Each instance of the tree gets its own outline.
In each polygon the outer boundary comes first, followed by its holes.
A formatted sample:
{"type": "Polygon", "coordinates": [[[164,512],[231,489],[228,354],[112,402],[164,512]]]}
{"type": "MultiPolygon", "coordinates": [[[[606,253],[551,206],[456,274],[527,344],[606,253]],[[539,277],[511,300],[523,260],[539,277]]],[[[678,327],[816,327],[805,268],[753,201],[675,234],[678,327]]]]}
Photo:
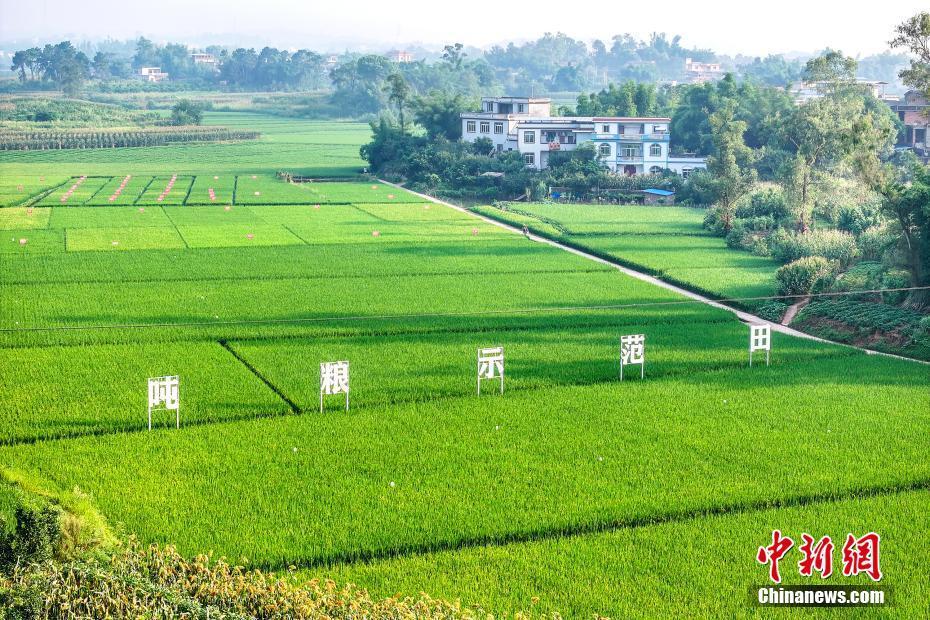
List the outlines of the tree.
{"type": "Polygon", "coordinates": [[[747,122],[736,119],[736,103],[729,100],[722,108],[710,116],[709,122],[715,154],[708,158],[707,169],[713,176],[713,188],[725,232],[730,230],[737,200],[750,191],[756,182],[757,176],[752,166],[757,157],[756,153],[745,144],[744,137],[747,127],[747,122]]]}
{"type": "Polygon", "coordinates": [[[896,35],[889,44],[894,48],[906,48],[917,57],[910,61],[910,67],[899,74],[905,84],[923,92],[925,96],[930,97],[930,12],[921,12],[896,27],[896,35]]]}
{"type": "MultiPolygon", "coordinates": [[[[883,198],[882,207],[884,213],[890,217],[899,235],[899,244],[904,264],[910,274],[910,284],[914,287],[930,286],[930,168],[915,161],[893,179],[881,185],[879,191],[883,198]]],[[[920,309],[930,307],[930,290],[916,290],[909,293],[907,300],[908,305],[920,309]]]]}
{"type": "Polygon", "coordinates": [[[443,60],[449,63],[453,68],[457,70],[461,69],[465,56],[463,43],[456,43],[452,45],[445,45],[442,56],[443,60]]]}
{"type": "Polygon", "coordinates": [[[333,102],[354,114],[367,113],[376,113],[383,109],[387,100],[384,85],[385,80],[393,71],[392,63],[381,55],[366,55],[339,65],[332,70],[330,75],[335,88],[332,98],[333,102]]]}
{"type": "Polygon", "coordinates": [[[440,137],[450,141],[460,140],[462,133],[462,122],[460,114],[475,107],[464,96],[436,91],[425,97],[417,97],[413,104],[415,122],[425,129],[429,138],[434,140],[440,137]]]}
{"type": "Polygon", "coordinates": [[[789,155],[781,174],[792,207],[796,214],[798,230],[807,231],[812,223],[812,191],[818,176],[843,163],[852,164],[855,172],[866,178],[876,173],[879,155],[889,151],[897,132],[894,122],[886,107],[876,103],[871,94],[855,86],[855,61],[836,52],[830,52],[808,62],[806,76],[819,79],[823,86],[823,96],[798,106],[780,119],[781,135],[789,155]]]}
{"type": "Polygon", "coordinates": [[[397,109],[401,133],[405,133],[406,129],[405,120],[405,111],[410,95],[410,88],[402,75],[398,73],[393,73],[387,77],[385,89],[388,93],[388,99],[397,109]]]}
{"type": "Polygon", "coordinates": [[[155,45],[149,40],[144,37],[139,37],[136,43],[136,51],[133,57],[133,68],[138,69],[142,67],[155,65],[158,61],[157,58],[155,45]]]}
{"type": "Polygon", "coordinates": [[[201,105],[188,99],[180,99],[172,108],[171,124],[176,125],[201,125],[203,116],[203,110],[201,105]]]}
{"type": "Polygon", "coordinates": [[[94,76],[99,79],[104,80],[109,78],[111,74],[110,72],[111,68],[112,55],[101,51],[98,51],[95,55],[92,63],[94,76]]]}

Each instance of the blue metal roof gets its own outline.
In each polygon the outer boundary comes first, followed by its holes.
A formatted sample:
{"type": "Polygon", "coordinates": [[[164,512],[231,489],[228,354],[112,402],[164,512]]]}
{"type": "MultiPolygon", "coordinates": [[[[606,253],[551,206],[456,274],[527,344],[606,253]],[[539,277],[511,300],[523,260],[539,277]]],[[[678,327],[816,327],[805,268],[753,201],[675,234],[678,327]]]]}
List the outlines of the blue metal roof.
{"type": "Polygon", "coordinates": [[[653,188],[643,190],[643,193],[646,193],[654,195],[663,196],[670,196],[675,194],[675,192],[671,191],[653,188]]]}

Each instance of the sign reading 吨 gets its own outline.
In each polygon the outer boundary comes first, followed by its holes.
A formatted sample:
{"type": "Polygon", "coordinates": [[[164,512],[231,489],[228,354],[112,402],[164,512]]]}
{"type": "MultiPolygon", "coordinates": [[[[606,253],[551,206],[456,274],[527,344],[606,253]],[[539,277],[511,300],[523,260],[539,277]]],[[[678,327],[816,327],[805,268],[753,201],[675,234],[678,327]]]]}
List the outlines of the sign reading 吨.
{"type": "Polygon", "coordinates": [[[163,377],[148,378],[148,427],[150,431],[152,427],[152,415],[153,411],[174,411],[176,415],[176,427],[179,428],[179,376],[163,376],[163,377]]]}
{"type": "Polygon", "coordinates": [[[479,348],[477,352],[477,392],[479,396],[481,392],[481,382],[485,379],[493,380],[499,378],[501,395],[504,391],[504,348],[501,346],[488,348],[479,348]]]}
{"type": "Polygon", "coordinates": [[[771,334],[770,325],[766,324],[759,324],[755,325],[750,325],[749,362],[750,367],[752,366],[753,352],[755,351],[764,350],[766,354],[766,365],[769,365],[769,354],[771,347],[771,334]]]}
{"type": "Polygon", "coordinates": [[[320,412],[322,413],[324,409],[324,396],[328,395],[345,394],[345,408],[348,412],[349,406],[349,361],[338,361],[336,362],[322,362],[320,365],[320,412]]]}
{"type": "Polygon", "coordinates": [[[625,365],[640,365],[641,369],[641,379],[644,379],[645,353],[645,334],[638,334],[632,335],[621,336],[620,341],[620,380],[623,380],[623,373],[625,365]]]}

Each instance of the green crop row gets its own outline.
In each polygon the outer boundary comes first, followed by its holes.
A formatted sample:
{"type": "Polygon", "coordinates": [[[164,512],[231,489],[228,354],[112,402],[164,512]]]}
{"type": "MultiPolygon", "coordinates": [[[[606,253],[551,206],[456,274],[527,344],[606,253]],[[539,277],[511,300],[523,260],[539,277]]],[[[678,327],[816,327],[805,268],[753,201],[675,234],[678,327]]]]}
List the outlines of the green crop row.
{"type": "Polygon", "coordinates": [[[780,566],[785,585],[854,585],[884,589],[889,604],[869,609],[805,608],[805,618],[868,617],[924,617],[930,588],[923,576],[923,560],[909,550],[930,548],[930,534],[924,509],[930,502],[930,492],[923,490],[901,493],[698,518],[579,536],[547,538],[530,542],[433,553],[371,563],[360,563],[299,571],[292,577],[297,581],[319,576],[355,583],[375,596],[413,595],[426,590],[436,596],[460,599],[464,605],[479,604],[499,618],[526,608],[573,618],[609,617],[646,619],[688,616],[708,618],[784,617],[787,610],[757,608],[752,596],[768,584],[767,568],[754,560],[755,549],[770,542],[772,529],[779,529],[796,542],[780,566]],[[840,550],[833,550],[833,575],[826,579],[798,575],[800,534],[829,535],[839,548],[848,533],[859,535],[872,531],[880,532],[884,579],[876,584],[866,576],[843,577],[840,550]]]}
{"type": "MultiPolygon", "coordinates": [[[[325,413],[51,442],[0,448],[0,464],[30,472],[60,488],[80,487],[112,519],[147,541],[175,541],[187,555],[208,550],[275,568],[475,544],[661,520],[677,515],[785,501],[812,495],[841,495],[875,487],[904,486],[926,481],[930,473],[926,436],[930,429],[930,410],[917,405],[926,394],[925,369],[912,363],[858,355],[735,371],[731,368],[690,376],[468,397],[345,412],[335,407],[325,413]]],[[[242,393],[231,384],[215,397],[235,407],[242,393]]]]}

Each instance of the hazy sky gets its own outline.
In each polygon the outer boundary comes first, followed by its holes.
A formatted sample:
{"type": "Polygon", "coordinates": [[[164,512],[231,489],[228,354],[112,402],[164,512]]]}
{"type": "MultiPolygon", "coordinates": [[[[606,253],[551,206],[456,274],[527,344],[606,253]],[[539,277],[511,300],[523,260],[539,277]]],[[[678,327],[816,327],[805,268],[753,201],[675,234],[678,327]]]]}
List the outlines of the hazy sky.
{"type": "Polygon", "coordinates": [[[561,31],[587,41],[629,31],[641,39],[656,31],[682,35],[684,45],[710,48],[720,53],[762,55],[773,52],[816,51],[829,46],[853,55],[885,51],[895,25],[927,6],[927,0],[896,0],[888,3],[858,0],[768,0],[764,3],[751,0],[667,0],[656,2],[518,2],[503,0],[426,1],[422,0],[258,0],[239,1],[221,0],[0,0],[0,40],[56,40],[67,36],[74,41],[108,37],[123,39],[144,35],[157,41],[178,40],[194,43],[228,42],[330,50],[420,43],[428,46],[456,41],[479,46],[534,38],[545,32],[561,31]]]}

